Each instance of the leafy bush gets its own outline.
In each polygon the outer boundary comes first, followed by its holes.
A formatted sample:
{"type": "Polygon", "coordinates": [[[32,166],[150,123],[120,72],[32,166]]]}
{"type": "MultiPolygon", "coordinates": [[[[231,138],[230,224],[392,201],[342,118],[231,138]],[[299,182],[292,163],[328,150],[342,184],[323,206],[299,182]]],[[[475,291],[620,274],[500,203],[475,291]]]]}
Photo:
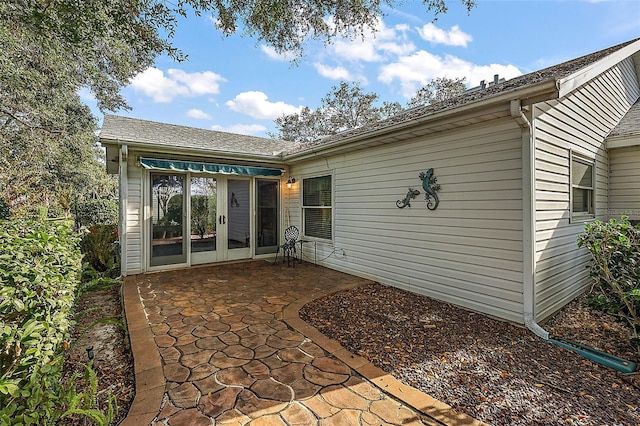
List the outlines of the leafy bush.
{"type": "Polygon", "coordinates": [[[51,424],[64,413],[64,390],[60,381],[62,366],[61,356],[65,343],[65,336],[71,324],[71,317],[81,260],[77,238],[68,223],[16,220],[0,222],[0,320],[0,424],[51,424]]]}
{"type": "Polygon", "coordinates": [[[89,199],[81,201],[77,201],[74,206],[74,212],[76,224],[78,228],[82,226],[90,227],[97,224],[117,224],[118,218],[118,204],[112,200],[106,199],[89,199]]]}
{"type": "Polygon", "coordinates": [[[85,260],[82,265],[81,280],[82,283],[88,282],[99,277],[100,274],[88,263],[85,260]]]}
{"type": "Polygon", "coordinates": [[[98,224],[90,227],[88,233],[82,238],[81,249],[84,256],[84,260],[93,268],[99,272],[108,272],[114,270],[114,274],[118,276],[116,253],[114,244],[117,239],[117,225],[98,224]]]}
{"type": "Polygon", "coordinates": [[[590,274],[595,280],[593,292],[589,299],[591,305],[606,312],[613,314],[626,323],[632,328],[634,337],[637,338],[640,331],[640,226],[634,226],[623,216],[619,221],[612,219],[608,222],[595,221],[586,225],[584,234],[580,235],[578,239],[578,246],[588,248],[593,258],[593,262],[590,268],[590,274]]]}

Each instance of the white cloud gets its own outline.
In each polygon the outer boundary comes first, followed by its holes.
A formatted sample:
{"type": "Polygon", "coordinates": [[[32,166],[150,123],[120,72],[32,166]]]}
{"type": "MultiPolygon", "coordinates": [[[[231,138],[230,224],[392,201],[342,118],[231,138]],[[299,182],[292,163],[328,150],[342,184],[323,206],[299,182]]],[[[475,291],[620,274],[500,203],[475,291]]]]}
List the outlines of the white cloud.
{"type": "Polygon", "coordinates": [[[406,32],[409,28],[405,25],[398,25],[392,28],[386,27],[383,21],[379,20],[376,26],[375,32],[370,30],[366,30],[363,38],[356,37],[354,40],[344,39],[340,39],[335,41],[331,48],[333,52],[337,57],[351,61],[358,61],[373,62],[380,61],[384,59],[385,54],[399,55],[408,54],[415,50],[415,45],[407,38],[406,32]]]}
{"type": "Polygon", "coordinates": [[[281,102],[270,102],[267,95],[263,92],[257,91],[249,91],[238,94],[233,100],[230,100],[225,103],[231,110],[245,114],[257,119],[268,119],[273,120],[285,114],[290,114],[298,112],[301,108],[281,102]]]}
{"type": "Polygon", "coordinates": [[[451,55],[441,57],[422,50],[408,56],[400,57],[398,61],[381,67],[381,71],[378,77],[379,81],[390,84],[397,79],[400,83],[402,95],[408,98],[414,95],[416,90],[436,77],[459,78],[466,77],[467,84],[471,87],[478,85],[481,80],[492,81],[495,74],[499,74],[500,78],[510,79],[522,74],[518,68],[512,65],[491,64],[487,65],[477,65],[451,55]]]}
{"type": "Polygon", "coordinates": [[[225,127],[219,125],[215,125],[211,127],[212,130],[221,131],[239,134],[250,135],[258,135],[263,134],[268,130],[265,126],[258,124],[238,124],[225,127]]]}
{"type": "Polygon", "coordinates": [[[196,119],[211,120],[212,116],[205,112],[201,110],[197,109],[191,109],[187,111],[186,115],[189,117],[196,119]]]}
{"type": "Polygon", "coordinates": [[[350,73],[345,67],[339,66],[333,67],[319,63],[314,63],[313,65],[320,75],[327,78],[335,80],[353,80],[350,73]]]}
{"type": "Polygon", "coordinates": [[[151,67],[133,78],[130,85],[134,90],[152,98],[155,102],[164,103],[170,102],[176,97],[180,96],[189,97],[193,97],[205,95],[218,94],[220,89],[219,83],[226,81],[222,76],[210,71],[189,73],[179,69],[168,69],[166,77],[163,71],[155,67],[151,67]]]}
{"type": "Polygon", "coordinates": [[[472,40],[472,36],[462,31],[458,25],[453,25],[448,32],[436,26],[432,23],[427,23],[421,28],[417,28],[418,33],[424,40],[438,44],[443,44],[451,46],[459,46],[466,47],[472,40]]]}
{"type": "Polygon", "coordinates": [[[277,52],[274,47],[262,44],[260,48],[265,55],[271,59],[278,61],[289,62],[295,59],[295,54],[287,52],[281,53],[277,52]]]}

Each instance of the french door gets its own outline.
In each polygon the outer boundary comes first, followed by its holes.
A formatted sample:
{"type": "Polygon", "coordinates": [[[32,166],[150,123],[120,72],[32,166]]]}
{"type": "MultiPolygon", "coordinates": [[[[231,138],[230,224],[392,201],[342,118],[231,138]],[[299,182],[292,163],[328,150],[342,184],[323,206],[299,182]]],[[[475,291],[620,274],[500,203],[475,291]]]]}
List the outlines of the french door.
{"type": "Polygon", "coordinates": [[[151,238],[150,267],[179,264],[198,264],[247,258],[251,258],[251,213],[252,209],[251,182],[250,178],[163,173],[150,173],[151,179],[151,238]]]}

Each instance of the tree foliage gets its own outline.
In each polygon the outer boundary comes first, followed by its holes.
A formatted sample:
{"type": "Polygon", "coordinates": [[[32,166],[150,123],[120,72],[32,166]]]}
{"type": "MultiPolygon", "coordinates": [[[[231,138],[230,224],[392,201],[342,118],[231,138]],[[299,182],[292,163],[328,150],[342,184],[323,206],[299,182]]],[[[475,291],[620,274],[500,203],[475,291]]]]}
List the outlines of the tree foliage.
{"type": "Polygon", "coordinates": [[[466,78],[458,78],[450,79],[446,77],[436,77],[419,89],[416,93],[410,100],[407,105],[408,108],[419,107],[419,106],[428,105],[456,97],[464,93],[466,89],[466,85],[465,84],[466,78]]]}
{"type": "Polygon", "coordinates": [[[323,136],[332,135],[342,131],[355,128],[378,121],[396,114],[403,109],[398,102],[385,102],[380,106],[376,106],[379,96],[372,92],[366,94],[358,83],[350,83],[342,81],[338,86],[333,86],[330,92],[321,100],[320,105],[315,111],[305,106],[301,112],[282,116],[275,120],[277,133],[271,134],[271,137],[298,142],[309,142],[323,136]]]}
{"type": "MultiPolygon", "coordinates": [[[[358,83],[342,82],[333,88],[321,101],[320,106],[315,111],[305,106],[300,112],[281,116],[275,120],[277,132],[269,135],[274,138],[304,143],[319,139],[323,136],[333,135],[343,131],[356,128],[379,121],[397,114],[403,110],[402,105],[397,102],[383,102],[381,106],[376,106],[380,96],[372,92],[365,93],[358,83]]],[[[438,77],[419,89],[407,105],[408,108],[431,104],[455,97],[466,91],[465,78],[450,79],[438,77]]]]}
{"type": "MultiPolygon", "coordinates": [[[[0,27],[0,73],[3,77],[0,81],[0,193],[12,209],[17,211],[42,205],[52,207],[60,213],[67,213],[72,199],[94,188],[101,192],[113,192],[115,185],[104,175],[104,165],[97,162],[94,150],[96,123],[88,107],[81,102],[78,91],[83,86],[91,87],[94,92],[102,94],[103,104],[117,107],[120,103],[117,94],[120,86],[111,76],[99,70],[111,61],[106,55],[101,61],[95,56],[105,44],[94,38],[93,43],[73,43],[80,36],[79,31],[84,28],[82,22],[66,22],[61,15],[52,12],[59,4],[55,2],[27,1],[9,1],[0,3],[0,17],[3,23],[0,27]],[[56,25],[78,33],[74,36],[67,34],[67,39],[58,35],[63,29],[51,29],[56,25]]],[[[114,52],[109,55],[121,58],[119,53],[114,52]]]]}
{"type": "MultiPolygon", "coordinates": [[[[14,210],[38,204],[68,212],[70,200],[93,186],[114,187],[104,176],[99,176],[100,165],[89,159],[94,140],[95,119],[79,97],[79,90],[85,89],[94,96],[101,111],[115,111],[128,107],[120,91],[136,75],[152,65],[157,57],[165,53],[178,61],[187,57],[170,43],[180,18],[192,15],[211,14],[219,30],[226,36],[239,32],[271,45],[278,51],[301,55],[306,40],[317,39],[327,42],[338,36],[353,37],[364,34],[365,29],[373,29],[382,13],[380,0],[361,2],[325,0],[177,0],[173,3],[162,0],[7,0],[0,2],[0,167],[0,194],[14,210]]],[[[423,0],[426,9],[435,15],[446,12],[446,0],[423,0]]],[[[470,11],[476,0],[460,0],[470,11]]],[[[384,0],[391,7],[399,0],[384,0]]]]}

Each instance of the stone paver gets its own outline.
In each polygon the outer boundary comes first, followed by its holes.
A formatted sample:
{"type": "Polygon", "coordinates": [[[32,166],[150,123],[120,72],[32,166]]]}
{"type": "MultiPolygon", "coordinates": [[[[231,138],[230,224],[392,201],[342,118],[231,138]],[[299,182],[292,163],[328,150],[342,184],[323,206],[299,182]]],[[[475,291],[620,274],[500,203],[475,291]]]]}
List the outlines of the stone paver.
{"type": "MultiPolygon", "coordinates": [[[[475,420],[454,411],[446,405],[397,381],[362,358],[352,354],[301,320],[297,313],[305,303],[329,293],[364,283],[363,279],[305,263],[292,268],[261,261],[253,261],[194,268],[130,277],[125,280],[125,302],[128,320],[131,315],[140,331],[131,337],[135,359],[151,359],[153,365],[145,365],[145,372],[163,371],[164,394],[145,399],[136,397],[127,424],[180,425],[218,424],[249,425],[281,425],[480,424],[475,420]],[[146,344],[137,344],[132,340],[139,334],[146,344]],[[146,328],[139,311],[144,311],[146,328]]],[[[137,381],[137,395],[146,391],[137,381]]],[[[157,380],[147,384],[158,390],[157,380]]]]}

